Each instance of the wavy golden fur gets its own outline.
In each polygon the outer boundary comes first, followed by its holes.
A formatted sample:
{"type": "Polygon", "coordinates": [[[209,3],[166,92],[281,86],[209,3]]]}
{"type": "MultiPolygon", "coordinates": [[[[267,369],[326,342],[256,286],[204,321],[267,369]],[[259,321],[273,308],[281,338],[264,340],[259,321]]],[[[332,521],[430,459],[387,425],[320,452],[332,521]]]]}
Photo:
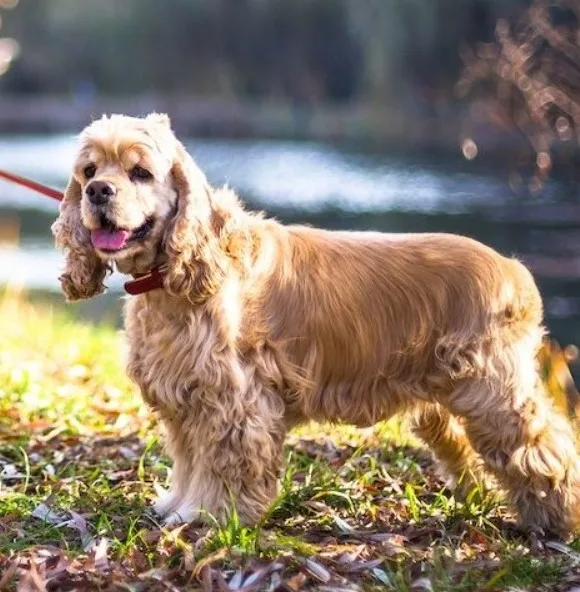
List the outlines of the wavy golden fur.
{"type": "Polygon", "coordinates": [[[232,190],[212,188],[172,132],[167,117],[153,114],[144,119],[115,116],[92,123],[81,135],[77,161],[55,229],[57,244],[68,252],[61,286],[69,299],[86,298],[102,292],[105,273],[114,265],[124,273],[136,274],[166,264],[165,287],[132,298],[126,303],[126,332],[130,347],[128,372],[141,389],[146,402],[158,412],[167,432],[167,448],[175,463],[171,489],[155,506],[168,522],[197,520],[207,512],[221,517],[232,502],[244,521],[257,522],[276,494],[286,430],[311,418],[367,426],[405,410],[414,414],[416,431],[454,475],[488,472],[500,483],[525,526],[566,534],[575,529],[579,521],[580,471],[573,433],[544,392],[535,368],[535,356],[543,335],[541,297],[526,267],[469,238],[443,234],[384,234],[367,232],[333,232],[300,226],[286,226],[243,209],[232,190]],[[91,244],[91,236],[104,222],[138,237],[116,252],[104,252],[91,244]],[[115,195],[106,205],[93,206],[86,196],[90,177],[114,185],[115,195]],[[147,169],[151,176],[135,180],[131,177],[135,164],[147,169]]]}

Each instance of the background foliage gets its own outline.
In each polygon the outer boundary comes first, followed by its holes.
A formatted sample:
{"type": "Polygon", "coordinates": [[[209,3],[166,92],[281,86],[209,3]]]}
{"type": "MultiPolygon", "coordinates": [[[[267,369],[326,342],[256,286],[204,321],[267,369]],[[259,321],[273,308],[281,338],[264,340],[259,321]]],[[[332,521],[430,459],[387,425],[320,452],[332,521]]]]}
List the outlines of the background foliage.
{"type": "Polygon", "coordinates": [[[327,102],[404,100],[433,88],[443,90],[455,82],[460,64],[457,48],[462,44],[491,38],[497,16],[508,16],[522,6],[521,0],[344,0],[176,0],[161,2],[154,0],[104,0],[88,3],[66,0],[21,0],[19,7],[6,17],[5,30],[24,44],[21,57],[0,84],[0,89],[6,92],[44,93],[81,92],[97,87],[101,93],[191,93],[197,95],[281,98],[293,101],[327,102]]]}

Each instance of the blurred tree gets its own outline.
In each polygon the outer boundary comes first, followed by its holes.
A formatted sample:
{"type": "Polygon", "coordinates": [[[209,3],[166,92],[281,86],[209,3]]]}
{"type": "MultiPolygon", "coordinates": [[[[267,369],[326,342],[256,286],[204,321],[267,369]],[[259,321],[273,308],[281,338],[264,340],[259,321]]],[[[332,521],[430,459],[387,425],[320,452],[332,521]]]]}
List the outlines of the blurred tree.
{"type": "Polygon", "coordinates": [[[460,43],[483,40],[493,34],[494,20],[510,6],[521,5],[525,0],[305,0],[122,0],[102,0],[90,3],[73,0],[22,0],[5,24],[5,29],[25,44],[25,49],[15,66],[0,82],[0,89],[11,92],[46,93],[86,92],[92,88],[103,94],[176,93],[210,97],[234,97],[285,100],[291,103],[308,103],[356,101],[429,109],[438,108],[440,97],[449,97],[461,65],[457,50],[460,43]]]}

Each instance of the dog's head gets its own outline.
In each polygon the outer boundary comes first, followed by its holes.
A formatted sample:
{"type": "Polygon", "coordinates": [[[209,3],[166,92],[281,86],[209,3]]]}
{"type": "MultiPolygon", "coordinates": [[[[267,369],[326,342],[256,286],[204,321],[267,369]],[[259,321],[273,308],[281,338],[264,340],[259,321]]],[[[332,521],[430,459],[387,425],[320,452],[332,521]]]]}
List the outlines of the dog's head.
{"type": "Polygon", "coordinates": [[[103,118],[91,124],[81,133],[77,156],[60,211],[59,217],[53,226],[57,246],[67,251],[66,269],[60,280],[68,300],[88,298],[103,291],[106,272],[115,264],[121,272],[130,274],[143,273],[160,264],[168,265],[167,287],[176,291],[191,289],[195,274],[191,268],[192,258],[201,243],[210,241],[211,227],[210,189],[205,177],[173,134],[167,115],[152,114],[143,119],[117,115],[103,118]]]}

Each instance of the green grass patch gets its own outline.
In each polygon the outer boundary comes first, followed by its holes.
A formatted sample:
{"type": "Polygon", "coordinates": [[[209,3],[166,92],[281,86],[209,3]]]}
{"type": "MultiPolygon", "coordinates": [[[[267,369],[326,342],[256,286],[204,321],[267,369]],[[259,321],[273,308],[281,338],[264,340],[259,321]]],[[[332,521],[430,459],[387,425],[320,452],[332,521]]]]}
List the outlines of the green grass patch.
{"type": "Polygon", "coordinates": [[[0,524],[0,585],[13,590],[39,578],[53,587],[162,589],[161,582],[178,590],[199,587],[251,584],[256,589],[298,590],[329,586],[363,590],[501,590],[505,589],[550,590],[559,584],[571,587],[578,573],[578,542],[556,549],[531,544],[510,526],[511,516],[499,498],[475,492],[464,501],[457,500],[436,474],[427,452],[410,436],[401,422],[394,421],[367,429],[318,425],[301,428],[289,436],[286,450],[287,464],[279,495],[262,524],[246,528],[233,512],[225,524],[165,529],[149,509],[157,488],[167,486],[172,464],[163,452],[158,426],[123,371],[123,340],[115,325],[84,323],[44,303],[32,305],[21,297],[7,295],[0,299],[0,524]]]}

